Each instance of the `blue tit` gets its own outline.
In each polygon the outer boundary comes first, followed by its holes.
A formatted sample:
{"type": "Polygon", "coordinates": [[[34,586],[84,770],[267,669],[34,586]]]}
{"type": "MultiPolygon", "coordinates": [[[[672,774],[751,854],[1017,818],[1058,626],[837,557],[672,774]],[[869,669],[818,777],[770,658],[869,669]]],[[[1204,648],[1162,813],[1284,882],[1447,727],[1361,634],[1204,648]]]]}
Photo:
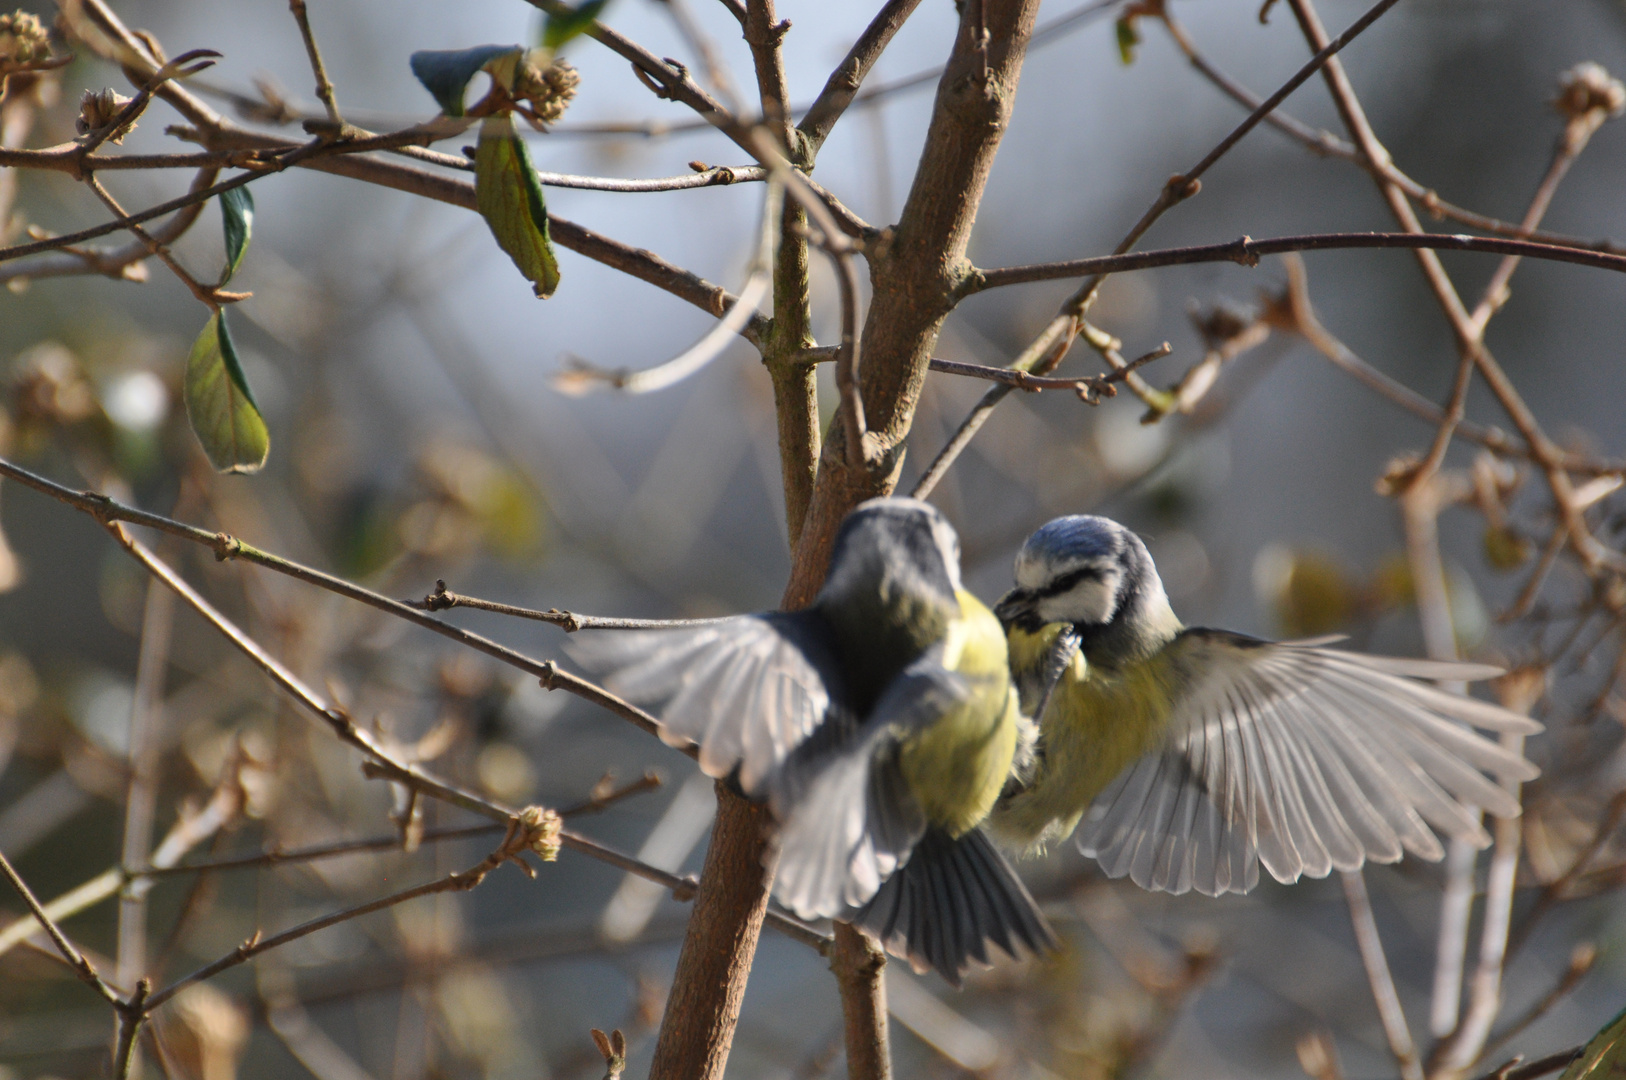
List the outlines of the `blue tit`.
{"type": "Polygon", "coordinates": [[[865,928],[921,969],[929,965],[955,984],[972,959],[986,963],[988,941],[1015,957],[1020,946],[1037,953],[1052,945],[1053,936],[1022,883],[980,827],[1007,782],[1027,730],[1010,677],[1004,630],[988,608],[961,587],[957,536],[938,510],[914,499],[880,498],[863,503],[846,518],[835,541],[825,584],[809,610],[733,617],[651,630],[582,632],[573,641],[572,657],[604,678],[608,689],[632,701],[663,704],[658,717],[662,739],[672,745],[697,745],[701,770],[770,807],[775,824],[773,896],[802,918],[838,918],[865,928]]]}
{"type": "Polygon", "coordinates": [[[1437,688],[1424,680],[1473,681],[1500,674],[1484,665],[1369,656],[1326,647],[1328,641],[1270,642],[1223,630],[1184,627],[1171,608],[1150,555],[1136,534],[1103,517],[1079,515],[1052,520],[1027,539],[1015,562],[1016,585],[995,608],[1008,633],[1013,673],[1025,706],[1042,711],[1034,765],[1005,795],[990,822],[996,834],[1031,849],[1073,833],[1078,847],[1113,877],[1129,876],[1143,888],[1173,892],[1246,892],[1258,882],[1260,862],[1280,883],[1400,859],[1404,851],[1435,861],[1444,851],[1433,829],[1483,847],[1489,840],[1475,806],[1505,818],[1520,814],[1518,800],[1484,774],[1525,781],[1538,775],[1531,762],[1466,727],[1532,734],[1541,725],[1498,706],[1437,688]]]}

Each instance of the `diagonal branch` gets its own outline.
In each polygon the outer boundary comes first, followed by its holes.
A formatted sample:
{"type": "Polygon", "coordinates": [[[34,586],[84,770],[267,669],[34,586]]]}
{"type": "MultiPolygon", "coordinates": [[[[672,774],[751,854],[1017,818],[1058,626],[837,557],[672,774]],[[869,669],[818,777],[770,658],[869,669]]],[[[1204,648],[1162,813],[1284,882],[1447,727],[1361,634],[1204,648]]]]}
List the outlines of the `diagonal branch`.
{"type": "Polygon", "coordinates": [[[25,881],[20,877],[4,854],[0,852],[0,871],[23,900],[35,919],[44,928],[59,952],[80,978],[115,1008],[123,1004],[121,997],[97,972],[94,966],[66,936],[46,912],[25,881]]]}
{"type": "Polygon", "coordinates": [[[836,123],[858,95],[864,81],[891,40],[918,6],[921,0],[887,0],[834,71],[797,126],[805,141],[810,160],[815,156],[836,123]]]}

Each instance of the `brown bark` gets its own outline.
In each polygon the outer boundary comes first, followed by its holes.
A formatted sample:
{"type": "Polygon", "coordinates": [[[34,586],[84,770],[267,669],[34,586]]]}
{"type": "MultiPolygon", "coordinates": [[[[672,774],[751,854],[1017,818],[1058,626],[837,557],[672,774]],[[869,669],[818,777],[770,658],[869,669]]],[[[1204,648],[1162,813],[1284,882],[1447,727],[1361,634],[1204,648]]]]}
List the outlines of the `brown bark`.
{"type": "Polygon", "coordinates": [[[863,332],[864,363],[859,380],[874,451],[861,467],[850,466],[839,451],[845,441],[838,417],[826,437],[813,496],[796,551],[786,607],[809,603],[822,581],[836,529],[847,512],[864,499],[890,493],[895,486],[903,449],[941,323],[952,307],[956,289],[971,268],[964,255],[983,191],[1012,109],[1023,59],[1038,6],[1037,0],[966,0],[951,57],[942,77],[922,156],[901,218],[884,250],[871,256],[873,297],[863,332]]]}
{"type": "Polygon", "coordinates": [[[847,924],[836,923],[831,965],[840,989],[844,1020],[844,1036],[849,1080],[890,1080],[891,1072],[887,1005],[884,974],[887,958],[880,945],[862,931],[847,924]]]}
{"type": "Polygon", "coordinates": [[[650,1080],[721,1080],[729,1053],[768,900],[765,866],[767,811],[717,783],[717,815],[651,1066],[650,1080]]]}

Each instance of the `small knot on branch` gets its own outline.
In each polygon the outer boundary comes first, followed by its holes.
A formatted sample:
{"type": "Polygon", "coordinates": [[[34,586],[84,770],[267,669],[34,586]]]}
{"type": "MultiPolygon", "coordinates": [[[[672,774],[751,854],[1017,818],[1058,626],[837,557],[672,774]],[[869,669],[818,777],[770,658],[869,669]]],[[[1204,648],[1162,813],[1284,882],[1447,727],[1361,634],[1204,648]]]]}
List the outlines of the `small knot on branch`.
{"type": "Polygon", "coordinates": [[[459,598],[456,594],[449,591],[443,579],[437,579],[434,590],[426,596],[421,603],[424,609],[433,612],[443,611],[457,606],[459,598]]]}
{"type": "Polygon", "coordinates": [[[557,688],[558,669],[554,661],[547,660],[542,663],[543,672],[539,676],[539,683],[543,689],[551,691],[557,688]]]}
{"type": "Polygon", "coordinates": [[[217,561],[224,562],[238,557],[241,553],[242,545],[240,540],[224,532],[216,532],[212,546],[217,561]]]}
{"type": "Polygon", "coordinates": [[[1259,254],[1253,250],[1253,242],[1250,236],[1244,235],[1234,242],[1235,253],[1230,256],[1233,262],[1250,267],[1257,267],[1259,260],[1259,254]]]}
{"type": "Polygon", "coordinates": [[[698,880],[691,875],[683,878],[671,887],[671,894],[674,899],[680,902],[687,902],[693,899],[698,891],[698,880]]]}
{"type": "Polygon", "coordinates": [[[111,497],[103,493],[89,490],[80,492],[82,498],[88,503],[87,510],[100,524],[107,527],[114,519],[114,511],[115,503],[111,497]]]}
{"type": "Polygon", "coordinates": [[[581,618],[574,613],[554,607],[543,613],[543,618],[568,633],[573,633],[583,628],[584,624],[581,618]]]}

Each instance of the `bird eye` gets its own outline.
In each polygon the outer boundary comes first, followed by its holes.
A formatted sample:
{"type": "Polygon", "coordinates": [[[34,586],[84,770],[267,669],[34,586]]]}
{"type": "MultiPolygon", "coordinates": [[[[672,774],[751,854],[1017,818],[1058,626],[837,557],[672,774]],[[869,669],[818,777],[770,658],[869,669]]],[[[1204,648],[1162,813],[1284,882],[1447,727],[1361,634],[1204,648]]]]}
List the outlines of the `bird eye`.
{"type": "Polygon", "coordinates": [[[1103,576],[1101,568],[1094,566],[1088,566],[1074,570],[1055,579],[1042,589],[1042,595],[1047,596],[1058,595],[1069,591],[1085,580],[1101,580],[1103,576]]]}

